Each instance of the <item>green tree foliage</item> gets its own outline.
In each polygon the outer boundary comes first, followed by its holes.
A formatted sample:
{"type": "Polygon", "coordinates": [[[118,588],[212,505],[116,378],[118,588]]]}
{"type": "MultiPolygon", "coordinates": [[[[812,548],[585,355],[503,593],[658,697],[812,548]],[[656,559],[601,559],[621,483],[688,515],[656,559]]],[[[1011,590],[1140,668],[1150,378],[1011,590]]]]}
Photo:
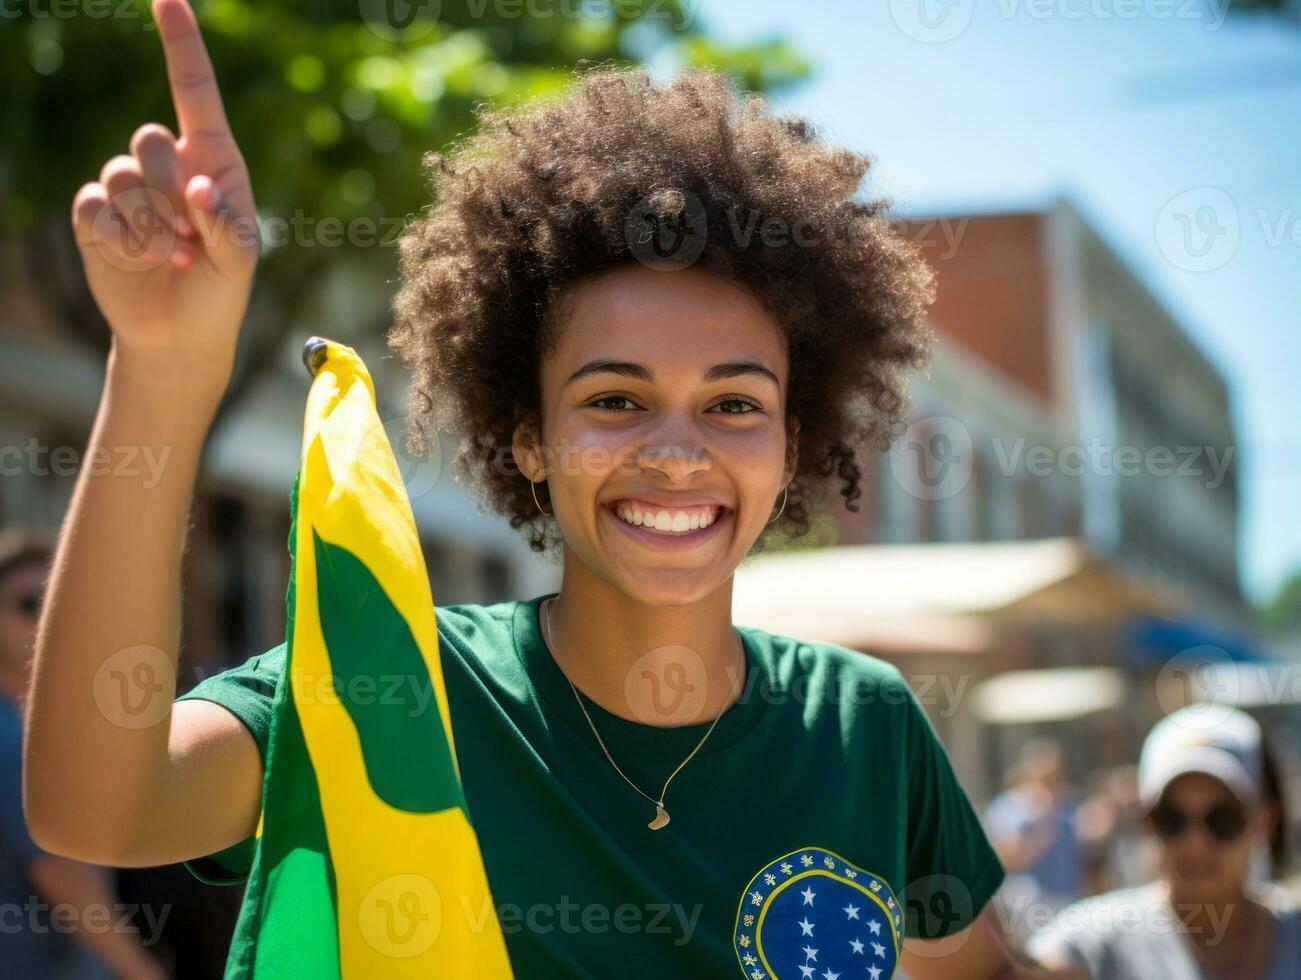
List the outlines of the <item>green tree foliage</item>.
{"type": "MultiPolygon", "coordinates": [[[[368,282],[392,279],[394,241],[405,217],[430,203],[419,159],[471,132],[476,103],[509,104],[563,90],[577,65],[667,60],[672,66],[707,64],[727,71],[746,89],[773,93],[808,75],[809,66],[778,39],[731,47],[707,37],[696,4],[668,0],[339,0],[192,0],[219,80],[227,113],[251,174],[267,242],[245,331],[241,361],[257,365],[269,358],[298,310],[342,263],[366,263],[368,282]]],[[[73,195],[113,155],[125,152],[135,127],[152,120],[175,129],[162,52],[147,0],[5,0],[0,26],[3,143],[0,147],[0,211],[8,233],[22,237],[33,282],[71,331],[102,347],[109,336],[84,286],[67,219],[73,195]]]]}

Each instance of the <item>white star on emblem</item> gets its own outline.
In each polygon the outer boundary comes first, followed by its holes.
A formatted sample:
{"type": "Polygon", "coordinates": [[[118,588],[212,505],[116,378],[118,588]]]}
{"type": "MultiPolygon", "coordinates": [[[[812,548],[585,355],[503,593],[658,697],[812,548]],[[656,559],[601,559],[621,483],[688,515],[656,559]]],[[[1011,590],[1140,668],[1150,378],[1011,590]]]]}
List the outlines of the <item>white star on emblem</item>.
{"type": "Polygon", "coordinates": [[[873,935],[880,935],[881,924],[879,920],[874,919],[868,922],[868,926],[873,935]]]}
{"type": "Polygon", "coordinates": [[[868,970],[871,980],[878,980],[881,974],[880,968],[873,966],[868,968],[868,970]]]}
{"type": "Polygon", "coordinates": [[[813,935],[813,930],[814,924],[808,921],[806,917],[798,923],[802,930],[802,935],[809,936],[813,935]]]}
{"type": "Polygon", "coordinates": [[[801,965],[799,969],[803,977],[808,978],[813,976],[814,972],[813,966],[801,965]]]}
{"type": "Polygon", "coordinates": [[[817,959],[818,949],[806,946],[802,948],[807,958],[815,960],[817,959]]]}
{"type": "Polygon", "coordinates": [[[855,954],[863,954],[864,950],[864,945],[862,941],[857,939],[851,939],[850,944],[852,949],[855,954]]]}
{"type": "Polygon", "coordinates": [[[836,980],[840,975],[839,973],[833,972],[829,967],[822,976],[827,980],[836,980]]]}
{"type": "Polygon", "coordinates": [[[859,908],[850,904],[843,909],[846,913],[848,919],[858,919],[859,908]]]}
{"type": "Polygon", "coordinates": [[[872,945],[875,955],[883,958],[885,954],[885,949],[883,945],[873,942],[872,945]]]}
{"type": "Polygon", "coordinates": [[[806,886],[806,889],[801,893],[804,898],[804,905],[813,905],[814,893],[811,886],[806,886]]]}

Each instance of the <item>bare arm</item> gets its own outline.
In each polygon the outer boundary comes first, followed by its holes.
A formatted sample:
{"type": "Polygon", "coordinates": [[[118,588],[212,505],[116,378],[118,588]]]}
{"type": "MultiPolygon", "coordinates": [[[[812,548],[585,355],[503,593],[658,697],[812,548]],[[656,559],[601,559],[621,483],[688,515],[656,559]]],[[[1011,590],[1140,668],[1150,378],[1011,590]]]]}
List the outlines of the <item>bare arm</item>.
{"type": "Polygon", "coordinates": [[[157,0],[155,5],[181,137],[152,122],[135,130],[128,155],[114,157],[74,197],[72,217],[88,283],[114,334],[101,403],[59,541],[38,633],[24,737],[24,801],[30,834],[47,851],[99,864],[125,866],[167,863],[212,852],[254,833],[261,787],[260,759],[252,737],[232,714],[208,702],[173,706],[180,630],[180,569],[193,490],[204,440],[230,375],[238,329],[245,311],[260,246],[248,173],[228,126],[206,50],[186,0],[157,0]]]}

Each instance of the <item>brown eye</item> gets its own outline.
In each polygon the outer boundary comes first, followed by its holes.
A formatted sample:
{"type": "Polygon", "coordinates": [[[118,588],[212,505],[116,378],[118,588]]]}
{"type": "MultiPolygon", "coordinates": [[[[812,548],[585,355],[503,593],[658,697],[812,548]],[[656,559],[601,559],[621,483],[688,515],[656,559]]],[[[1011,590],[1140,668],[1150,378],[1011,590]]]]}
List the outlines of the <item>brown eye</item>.
{"type": "Polygon", "coordinates": [[[621,395],[606,395],[587,403],[591,407],[596,407],[606,411],[612,411],[614,412],[623,411],[623,409],[603,404],[609,402],[624,402],[635,407],[635,404],[627,396],[621,395]]]}
{"type": "Polygon", "coordinates": [[[759,406],[745,399],[735,398],[729,398],[719,403],[715,407],[717,408],[726,405],[738,405],[746,407],[742,410],[724,411],[720,414],[748,414],[753,411],[760,411],[759,406]]]}

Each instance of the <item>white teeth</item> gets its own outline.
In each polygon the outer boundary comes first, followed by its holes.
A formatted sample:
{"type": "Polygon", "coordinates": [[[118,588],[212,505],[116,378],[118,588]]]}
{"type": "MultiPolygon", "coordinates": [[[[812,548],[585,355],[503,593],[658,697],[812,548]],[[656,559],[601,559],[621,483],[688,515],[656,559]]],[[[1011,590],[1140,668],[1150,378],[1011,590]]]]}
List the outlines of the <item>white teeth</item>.
{"type": "Polygon", "coordinates": [[[643,512],[633,507],[621,507],[616,510],[617,516],[635,526],[642,526],[659,532],[679,534],[702,529],[711,525],[717,519],[718,513],[702,515],[698,512],[675,511],[670,513],[666,508],[654,513],[649,511],[643,512]]]}

